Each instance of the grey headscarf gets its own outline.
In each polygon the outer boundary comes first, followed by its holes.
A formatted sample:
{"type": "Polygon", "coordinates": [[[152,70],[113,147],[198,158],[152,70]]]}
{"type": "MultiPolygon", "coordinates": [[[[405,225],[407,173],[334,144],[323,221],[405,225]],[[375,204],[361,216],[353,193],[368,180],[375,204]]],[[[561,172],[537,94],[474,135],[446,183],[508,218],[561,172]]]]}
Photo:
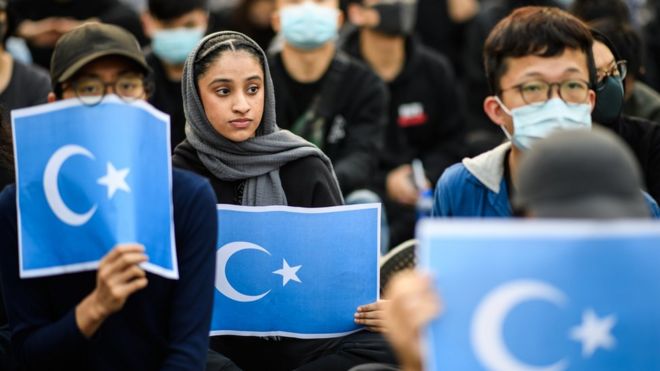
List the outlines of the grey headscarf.
{"type": "Polygon", "coordinates": [[[331,162],[317,147],[288,131],[280,129],[276,123],[276,116],[274,90],[266,56],[262,49],[250,38],[240,33],[231,31],[223,31],[206,36],[188,57],[184,65],[182,84],[182,90],[185,116],[187,120],[185,130],[187,139],[197,152],[200,159],[207,169],[217,178],[224,181],[246,180],[241,205],[257,206],[264,205],[287,205],[287,200],[280,179],[279,168],[289,162],[309,156],[316,156],[320,158],[334,177],[334,191],[341,200],[341,195],[331,162]],[[264,62],[264,87],[265,91],[263,117],[254,137],[242,142],[233,142],[225,138],[216,131],[209,122],[198,94],[194,72],[194,63],[205,56],[198,55],[203,46],[208,43],[218,43],[205,50],[205,55],[228,42],[227,35],[236,40],[246,41],[262,53],[264,62]]]}

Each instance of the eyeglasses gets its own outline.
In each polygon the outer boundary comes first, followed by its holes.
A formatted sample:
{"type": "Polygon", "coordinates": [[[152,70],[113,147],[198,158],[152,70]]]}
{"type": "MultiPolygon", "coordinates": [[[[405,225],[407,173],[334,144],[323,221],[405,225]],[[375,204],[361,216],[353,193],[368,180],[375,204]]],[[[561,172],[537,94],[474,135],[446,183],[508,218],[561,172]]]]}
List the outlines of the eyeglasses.
{"type": "Polygon", "coordinates": [[[590,87],[589,82],[579,79],[571,79],[556,83],[550,83],[540,80],[535,80],[516,85],[506,89],[502,89],[501,92],[516,89],[519,93],[526,104],[536,104],[543,103],[551,99],[554,85],[558,87],[558,93],[560,98],[567,103],[571,103],[576,104],[583,103],[587,100],[590,87]]]}
{"type": "Polygon", "coordinates": [[[597,81],[601,81],[607,76],[615,76],[620,77],[621,80],[625,79],[627,72],[627,60],[621,60],[610,64],[609,68],[603,69],[597,69],[597,81]]]}
{"type": "Polygon", "coordinates": [[[84,105],[91,106],[99,104],[103,99],[106,93],[108,85],[112,87],[114,93],[126,102],[132,102],[142,98],[146,97],[145,79],[140,75],[136,74],[121,75],[115,82],[106,83],[97,77],[82,77],[71,82],[71,86],[76,96],[84,105]]]}

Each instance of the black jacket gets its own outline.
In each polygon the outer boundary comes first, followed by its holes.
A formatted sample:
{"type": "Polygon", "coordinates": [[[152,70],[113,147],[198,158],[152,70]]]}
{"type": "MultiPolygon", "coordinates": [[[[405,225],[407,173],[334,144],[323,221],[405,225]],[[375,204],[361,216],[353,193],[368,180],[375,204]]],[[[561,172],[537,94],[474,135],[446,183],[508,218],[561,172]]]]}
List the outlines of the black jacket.
{"type": "MultiPolygon", "coordinates": [[[[309,156],[286,164],[280,168],[280,178],[289,206],[306,207],[317,207],[336,206],[342,204],[339,194],[334,188],[335,184],[331,174],[321,160],[315,156],[309,156]]],[[[236,181],[232,182],[219,180],[206,168],[199,158],[196,151],[187,140],[175,148],[172,161],[174,166],[192,171],[209,179],[210,183],[216,194],[219,203],[226,204],[240,204],[240,191],[243,181],[236,181]]]]}
{"type": "Polygon", "coordinates": [[[340,52],[334,58],[328,70],[319,81],[311,84],[301,84],[292,80],[285,69],[279,52],[269,60],[275,90],[277,118],[278,125],[285,129],[292,129],[298,119],[302,117],[308,109],[308,105],[301,106],[300,102],[311,102],[322,90],[327,88],[326,82],[336,76],[335,89],[330,89],[333,93],[325,95],[320,113],[323,118],[323,143],[316,143],[332,161],[342,191],[345,195],[357,189],[366,187],[373,176],[377,165],[377,154],[382,147],[384,131],[386,121],[387,93],[384,83],[363,64],[340,52]],[[296,85],[308,85],[310,95],[305,97],[295,96],[296,85]]]}
{"type": "MultiPolygon", "coordinates": [[[[427,176],[431,182],[435,183],[445,168],[459,161],[463,157],[464,132],[461,110],[463,103],[457,91],[455,75],[449,60],[444,56],[431,50],[413,38],[409,38],[406,42],[406,60],[402,72],[392,81],[387,83],[390,99],[384,149],[381,153],[377,174],[372,185],[379,190],[384,189],[387,173],[403,164],[410,164],[413,159],[418,158],[422,160],[427,176]]],[[[352,56],[361,59],[359,32],[352,32],[343,43],[343,48],[352,56]]]]}
{"type": "Polygon", "coordinates": [[[171,148],[172,150],[181,142],[185,139],[185,116],[184,114],[181,81],[174,81],[169,79],[161,60],[152,52],[146,54],[146,60],[152,70],[151,78],[154,85],[154,90],[149,97],[148,101],[158,109],[170,115],[170,128],[171,148]]]}
{"type": "Polygon", "coordinates": [[[616,122],[603,125],[616,133],[629,145],[639,162],[642,172],[647,191],[656,201],[660,199],[660,125],[654,122],[639,118],[622,115],[616,122]]]}

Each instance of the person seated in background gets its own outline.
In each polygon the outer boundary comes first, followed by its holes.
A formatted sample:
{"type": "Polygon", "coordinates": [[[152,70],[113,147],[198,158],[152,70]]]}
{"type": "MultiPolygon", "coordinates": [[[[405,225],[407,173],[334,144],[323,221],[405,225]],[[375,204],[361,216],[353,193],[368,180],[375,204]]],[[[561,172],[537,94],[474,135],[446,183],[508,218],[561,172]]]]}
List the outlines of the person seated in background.
{"type": "MultiPolygon", "coordinates": [[[[216,199],[207,180],[187,171],[172,169],[173,221],[179,279],[173,280],[146,273],[139,265],[147,260],[143,246],[132,244],[118,244],[99,263],[98,270],[27,279],[20,279],[17,215],[17,191],[14,185],[7,186],[0,195],[0,275],[11,332],[11,341],[21,370],[201,370],[206,363],[214,286],[215,253],[217,233],[216,199]]],[[[48,101],[95,96],[101,100],[107,94],[116,94],[127,100],[146,99],[144,80],[150,70],[136,39],[126,31],[116,26],[97,23],[89,23],[74,29],[60,38],[55,46],[51,66],[52,89],[48,101]]],[[[168,179],[153,179],[164,182],[168,179]]]]}
{"type": "Polygon", "coordinates": [[[660,196],[660,126],[654,122],[643,119],[622,114],[624,103],[625,92],[623,79],[626,78],[626,62],[620,58],[614,45],[606,36],[594,28],[592,32],[595,39],[593,46],[593,53],[597,70],[596,95],[596,105],[592,115],[595,121],[619,135],[630,147],[635,155],[642,170],[646,189],[653,198],[657,200],[660,196]]]}
{"type": "Polygon", "coordinates": [[[205,34],[208,26],[208,9],[207,0],[148,0],[148,10],[143,14],[142,19],[145,34],[151,39],[151,48],[147,54],[146,59],[153,72],[154,91],[149,98],[149,102],[162,111],[170,115],[171,129],[170,133],[172,151],[185,137],[185,121],[181,91],[181,81],[185,59],[205,34]]]}
{"type": "Polygon", "coordinates": [[[211,12],[211,19],[209,32],[214,32],[226,30],[231,30],[243,33],[257,42],[263,50],[267,50],[276,34],[271,25],[272,14],[275,10],[275,0],[240,0],[236,5],[217,10],[211,12]]]}
{"type": "MultiPolygon", "coordinates": [[[[596,102],[596,94],[592,89],[596,73],[592,50],[593,38],[587,26],[575,17],[557,8],[547,7],[524,7],[516,10],[497,24],[487,39],[484,50],[484,64],[493,95],[484,100],[484,110],[491,120],[501,128],[510,141],[474,158],[467,158],[447,169],[439,180],[434,197],[433,215],[444,217],[507,217],[512,215],[510,199],[515,196],[516,189],[511,179],[515,178],[520,160],[535,142],[556,130],[590,130],[592,122],[591,112],[596,102]]],[[[646,195],[650,211],[655,215],[660,215],[660,211],[655,201],[646,195]]]]}
{"type": "Polygon", "coordinates": [[[335,42],[337,31],[343,20],[343,16],[338,7],[338,0],[299,1],[295,0],[276,0],[276,10],[272,20],[273,28],[282,34],[284,39],[282,50],[269,58],[275,90],[277,121],[281,128],[290,130],[318,146],[332,161],[343,195],[347,198],[353,192],[367,187],[373,178],[378,161],[378,154],[382,148],[387,116],[387,92],[384,83],[367,67],[337,49],[335,42]]]}
{"type": "Polygon", "coordinates": [[[379,165],[370,187],[383,199],[388,216],[391,247],[413,238],[417,215],[415,211],[421,192],[434,186],[443,170],[462,158],[464,145],[464,129],[461,112],[464,103],[456,93],[457,82],[450,61],[444,56],[423,45],[412,35],[415,25],[416,0],[385,1],[381,0],[351,0],[348,5],[348,30],[340,44],[343,50],[365,63],[386,83],[390,97],[384,147],[380,154],[379,165]],[[411,162],[418,158],[423,164],[422,184],[415,184],[411,162]]]}

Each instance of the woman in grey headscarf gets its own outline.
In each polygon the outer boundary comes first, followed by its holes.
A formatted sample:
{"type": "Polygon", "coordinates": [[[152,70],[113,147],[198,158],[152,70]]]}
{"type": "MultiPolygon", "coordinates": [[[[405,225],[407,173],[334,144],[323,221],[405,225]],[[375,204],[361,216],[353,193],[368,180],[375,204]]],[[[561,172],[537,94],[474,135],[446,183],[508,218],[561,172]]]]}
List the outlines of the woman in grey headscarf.
{"type": "MultiPolygon", "coordinates": [[[[257,44],[243,34],[229,31],[208,35],[189,56],[185,64],[182,83],[187,139],[176,148],[173,157],[173,165],[194,171],[209,178],[220,203],[254,206],[285,205],[304,207],[334,206],[343,204],[341,193],[330,161],[318,148],[288,131],[280,130],[275,121],[274,91],[265,54],[257,44]]],[[[391,353],[381,334],[362,331],[342,338],[328,339],[259,338],[255,337],[219,336],[211,340],[212,348],[228,357],[244,370],[326,370],[347,369],[355,365],[368,362],[395,362],[391,353]]]]}

